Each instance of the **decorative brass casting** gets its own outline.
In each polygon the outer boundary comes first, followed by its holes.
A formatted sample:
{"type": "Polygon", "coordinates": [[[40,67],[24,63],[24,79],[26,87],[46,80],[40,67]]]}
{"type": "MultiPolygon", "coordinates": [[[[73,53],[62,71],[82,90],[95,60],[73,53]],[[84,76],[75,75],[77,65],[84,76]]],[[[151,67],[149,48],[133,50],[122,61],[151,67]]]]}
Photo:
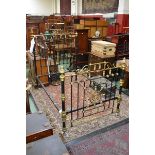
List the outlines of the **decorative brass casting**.
{"type": "Polygon", "coordinates": [[[60,76],[60,81],[64,81],[65,77],[64,73],[64,69],[63,66],[60,66],[60,67],[59,71],[61,75],[60,76]]]}
{"type": "Polygon", "coordinates": [[[98,72],[102,71],[103,73],[103,77],[105,75],[105,71],[108,70],[110,75],[111,75],[111,70],[117,68],[115,64],[112,64],[108,62],[105,61],[103,62],[91,64],[91,62],[89,65],[85,65],[82,69],[78,69],[76,72],[76,73],[81,75],[84,74],[88,74],[92,72],[98,72]],[[90,68],[93,68],[93,70],[90,70],[90,68]]]}
{"type": "Polygon", "coordinates": [[[65,95],[63,94],[61,94],[61,100],[64,101],[65,101],[65,95]]]}
{"type": "Polygon", "coordinates": [[[121,78],[119,82],[121,87],[122,85],[123,87],[124,80],[122,79],[121,78]]]}
{"type": "Polygon", "coordinates": [[[66,117],[67,119],[66,115],[66,112],[64,111],[63,110],[61,114],[62,120],[62,122],[66,122],[66,117]]]}
{"type": "Polygon", "coordinates": [[[123,60],[119,67],[120,68],[124,71],[124,69],[125,71],[127,67],[126,60],[124,57],[123,60]]]}
{"type": "Polygon", "coordinates": [[[96,103],[100,102],[100,98],[101,98],[99,93],[95,92],[96,93],[91,94],[90,100],[94,105],[95,107],[96,105],[96,103]]]}

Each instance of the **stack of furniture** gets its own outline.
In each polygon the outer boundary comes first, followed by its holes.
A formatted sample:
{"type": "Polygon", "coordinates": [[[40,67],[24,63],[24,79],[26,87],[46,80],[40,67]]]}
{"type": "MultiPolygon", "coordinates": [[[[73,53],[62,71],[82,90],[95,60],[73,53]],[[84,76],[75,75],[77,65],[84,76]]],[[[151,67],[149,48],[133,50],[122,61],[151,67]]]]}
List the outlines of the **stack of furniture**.
{"type": "MultiPolygon", "coordinates": [[[[33,54],[29,54],[28,57],[30,63],[31,75],[36,82],[35,76],[40,76],[40,80],[45,84],[49,84],[49,76],[46,74],[58,72],[59,65],[64,65],[66,70],[69,70],[81,68],[89,63],[93,63],[97,62],[106,61],[114,62],[116,58],[116,60],[120,60],[125,57],[128,58],[129,54],[129,33],[123,34],[117,34],[110,36],[108,41],[116,44],[116,50],[115,55],[104,55],[104,57],[95,54],[94,48],[92,52],[92,47],[93,41],[102,41],[106,39],[107,33],[109,23],[101,17],[97,16],[76,16],[78,17],[72,16],[59,16],[52,15],[47,17],[35,17],[30,20],[27,20],[27,35],[29,39],[28,43],[30,47],[30,41],[35,34],[42,32],[45,38],[44,43],[45,41],[47,47],[43,46],[40,46],[40,42],[36,44],[36,55],[37,55],[36,60],[34,60],[33,54]],[[101,34],[99,36],[95,36],[96,32],[98,32],[101,34]],[[49,67],[47,61],[48,63],[49,57],[51,61],[49,67]],[[42,51],[41,53],[38,52],[42,51]],[[38,56],[37,52],[39,53],[38,56]]],[[[119,28],[117,23],[115,23],[115,32],[116,34],[119,28]]]]}
{"type": "Polygon", "coordinates": [[[88,36],[89,38],[93,38],[95,34],[96,31],[99,31],[100,33],[100,37],[104,38],[105,36],[106,38],[108,26],[108,22],[103,19],[95,18],[85,18],[87,19],[83,18],[85,19],[80,19],[79,23],[78,24],[74,24],[75,28],[78,29],[88,29],[88,36]]]}
{"type": "Polygon", "coordinates": [[[108,24],[104,19],[100,19],[99,17],[92,18],[94,17],[90,17],[82,16],[84,17],[75,18],[75,22],[74,26],[78,34],[78,42],[77,46],[78,50],[77,63],[76,61],[77,66],[81,67],[88,64],[89,55],[91,51],[91,41],[98,40],[103,40],[107,34],[108,24]],[[99,37],[96,37],[95,34],[97,30],[100,34],[99,37]]]}

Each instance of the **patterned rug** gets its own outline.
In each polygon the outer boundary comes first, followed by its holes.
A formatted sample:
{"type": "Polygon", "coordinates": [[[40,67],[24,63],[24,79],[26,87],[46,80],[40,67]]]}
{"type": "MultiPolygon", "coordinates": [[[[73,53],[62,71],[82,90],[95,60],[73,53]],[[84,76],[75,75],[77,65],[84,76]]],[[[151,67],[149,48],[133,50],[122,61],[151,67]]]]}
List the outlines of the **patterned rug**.
{"type": "Polygon", "coordinates": [[[71,155],[128,155],[129,153],[129,119],[125,119],[125,120],[119,122],[105,128],[103,128],[94,132],[79,138],[68,143],[66,145],[71,155]]]}
{"type": "MultiPolygon", "coordinates": [[[[105,116],[100,113],[97,113],[100,115],[93,115],[90,117],[86,117],[81,123],[81,120],[78,124],[78,125],[73,126],[72,128],[68,127],[67,130],[66,134],[64,136],[65,142],[68,142],[72,140],[82,136],[100,129],[118,122],[125,119],[129,117],[128,113],[129,109],[129,105],[128,96],[122,94],[122,99],[120,107],[120,114],[118,115],[115,114],[117,113],[110,114],[105,116]]],[[[42,88],[37,88],[39,89],[32,88],[31,91],[31,93],[39,110],[44,112],[49,120],[55,134],[58,134],[62,132],[62,124],[60,115],[42,88]]],[[[51,85],[47,87],[46,88],[50,94],[51,94],[52,91],[52,94],[56,101],[59,95],[60,91],[60,87],[59,89],[55,89],[60,86],[56,86],[54,87],[52,86],[51,85]]],[[[67,123],[67,126],[70,126],[70,123],[67,123]]]]}

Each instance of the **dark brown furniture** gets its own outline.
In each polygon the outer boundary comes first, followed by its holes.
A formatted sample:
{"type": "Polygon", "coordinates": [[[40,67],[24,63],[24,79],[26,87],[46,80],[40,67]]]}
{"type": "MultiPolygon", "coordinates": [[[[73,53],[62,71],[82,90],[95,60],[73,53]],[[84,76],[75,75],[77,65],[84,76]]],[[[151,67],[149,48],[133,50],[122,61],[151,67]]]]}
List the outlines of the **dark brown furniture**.
{"type": "Polygon", "coordinates": [[[116,43],[116,52],[115,56],[116,54],[116,59],[119,60],[123,59],[124,57],[128,59],[129,57],[129,34],[116,34],[118,35],[114,35],[109,38],[110,39],[109,41],[113,43],[116,43]]]}
{"type": "Polygon", "coordinates": [[[78,28],[87,29],[88,29],[88,37],[91,38],[94,36],[96,31],[99,31],[100,33],[100,37],[104,38],[105,37],[107,36],[108,22],[104,19],[99,17],[91,16],[93,17],[89,16],[91,17],[87,16],[83,16],[82,19],[78,18],[75,19],[79,19],[79,22],[75,22],[74,26],[78,29],[78,28]]]}
{"type": "Polygon", "coordinates": [[[77,49],[75,53],[74,66],[77,66],[77,68],[80,67],[80,68],[85,65],[88,64],[88,53],[89,55],[88,51],[89,53],[88,48],[88,29],[76,29],[75,31],[77,32],[78,36],[77,35],[76,45],[77,49]]]}
{"type": "Polygon", "coordinates": [[[26,146],[26,155],[69,155],[69,153],[66,148],[62,141],[61,140],[58,135],[52,135],[54,136],[50,136],[36,141],[28,144],[26,146]]]}
{"type": "Polygon", "coordinates": [[[44,114],[40,112],[36,112],[38,113],[27,114],[26,117],[26,143],[29,143],[35,141],[39,139],[53,135],[53,130],[48,120],[44,114]]]}
{"type": "Polygon", "coordinates": [[[77,42],[78,49],[78,53],[83,53],[88,52],[88,29],[76,29],[75,31],[78,33],[77,42]]]}

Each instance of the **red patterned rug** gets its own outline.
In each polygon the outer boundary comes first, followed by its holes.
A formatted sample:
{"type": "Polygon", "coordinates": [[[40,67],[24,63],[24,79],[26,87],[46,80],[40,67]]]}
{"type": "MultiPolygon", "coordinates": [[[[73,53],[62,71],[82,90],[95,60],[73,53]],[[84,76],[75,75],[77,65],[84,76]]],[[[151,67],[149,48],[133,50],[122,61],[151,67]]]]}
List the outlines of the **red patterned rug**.
{"type": "Polygon", "coordinates": [[[126,119],[122,121],[105,128],[99,130],[84,136],[72,141],[71,141],[68,143],[66,145],[71,155],[128,155],[129,153],[129,119],[126,119]]]}

